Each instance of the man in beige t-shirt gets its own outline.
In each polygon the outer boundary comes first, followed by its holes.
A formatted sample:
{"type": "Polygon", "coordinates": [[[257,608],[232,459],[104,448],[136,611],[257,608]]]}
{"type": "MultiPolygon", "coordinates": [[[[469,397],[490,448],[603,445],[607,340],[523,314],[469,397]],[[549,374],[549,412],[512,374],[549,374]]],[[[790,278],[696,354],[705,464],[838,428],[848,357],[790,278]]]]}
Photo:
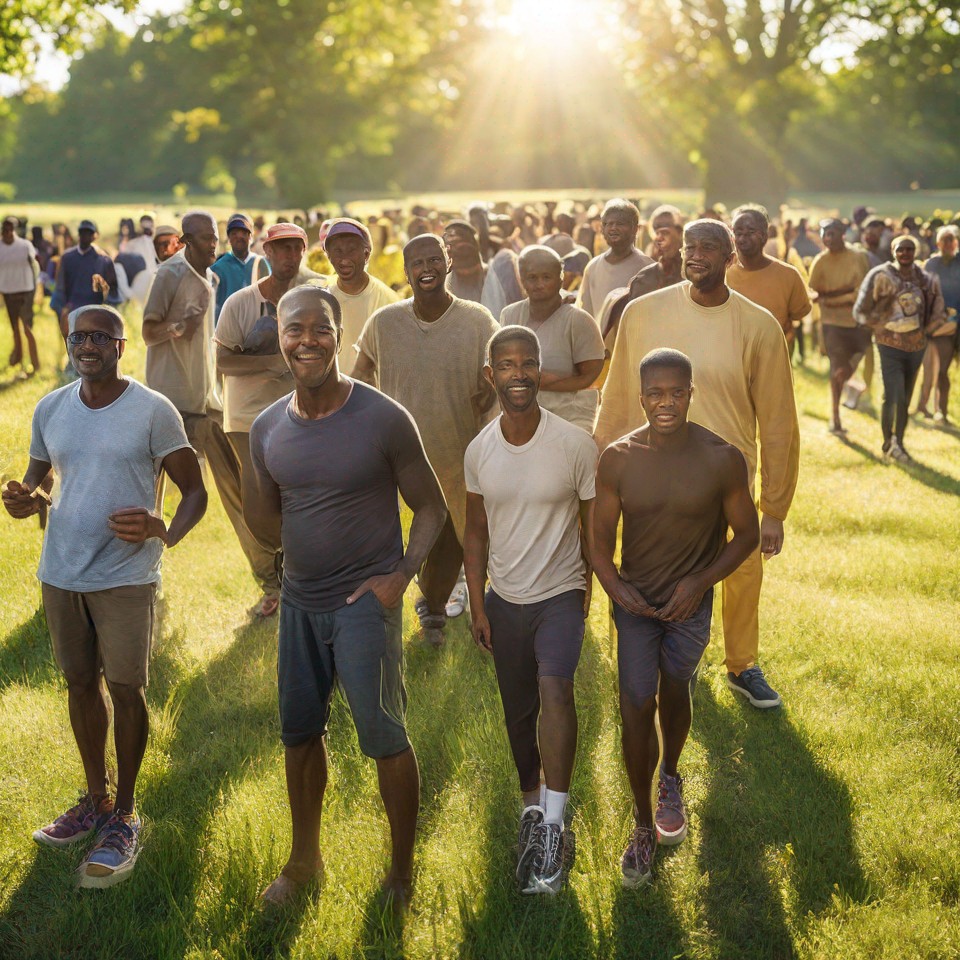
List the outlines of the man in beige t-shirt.
{"type": "MultiPolygon", "coordinates": [[[[270,225],[263,239],[263,250],[271,271],[267,277],[232,294],[224,303],[215,332],[217,368],[223,379],[224,430],[240,462],[241,480],[252,468],[249,444],[249,429],[261,412],[294,389],[289,369],[279,351],[276,308],[282,295],[296,285],[307,241],[306,231],[292,222],[270,225]]],[[[279,604],[280,582],[276,559],[281,543],[273,542],[261,545],[251,558],[255,575],[263,592],[260,608],[261,615],[270,615],[279,604]]]]}
{"type": "Polygon", "coordinates": [[[811,265],[809,287],[817,293],[820,310],[824,347],[830,363],[830,378],[832,413],[830,432],[839,437],[846,436],[840,420],[840,403],[844,386],[853,376],[861,360],[868,350],[872,350],[872,340],[869,328],[857,324],[853,314],[853,307],[862,282],[869,269],[867,255],[845,244],[845,225],[839,219],[828,219],[821,222],[821,233],[826,249],[815,257],[811,265]]]}
{"type": "Polygon", "coordinates": [[[323,241],[324,250],[336,274],[336,279],[330,278],[330,290],[341,306],[343,348],[340,359],[345,373],[350,374],[354,366],[356,345],[367,319],[381,307],[398,301],[400,296],[385,283],[369,274],[368,268],[372,247],[371,236],[366,226],[350,217],[333,220],[323,241]]]}
{"type": "Polygon", "coordinates": [[[547,246],[535,245],[526,247],[519,256],[519,276],[527,299],[505,307],[501,315],[501,325],[521,325],[534,331],[540,344],[541,374],[538,400],[541,407],[592,433],[599,400],[599,391],[592,386],[603,366],[604,346],[597,322],[587,312],[562,299],[563,265],[561,256],[547,246]]]}
{"type": "Polygon", "coordinates": [[[609,249],[592,259],[586,266],[578,294],[577,306],[597,318],[607,296],[614,289],[628,286],[632,278],[644,267],[655,262],[641,252],[635,246],[639,224],[639,212],[634,204],[624,199],[612,199],[605,205],[601,218],[602,233],[609,249]]]}
{"type": "MultiPolygon", "coordinates": [[[[216,258],[218,243],[217,225],[213,216],[205,211],[191,211],[182,220],[183,249],[159,266],[144,309],[142,335],[147,348],[146,381],[148,386],[167,397],[181,414],[190,444],[206,459],[225,510],[246,557],[255,571],[262,549],[243,521],[240,490],[240,463],[223,429],[222,403],[218,387],[213,347],[215,275],[209,270],[216,258]]],[[[158,483],[158,510],[162,510],[165,483],[158,483]]],[[[252,611],[261,616],[262,602],[252,611]]]]}
{"type": "Polygon", "coordinates": [[[484,306],[451,296],[444,285],[450,264],[441,238],[425,234],[408,242],[404,249],[405,269],[414,297],[379,309],[367,322],[358,341],[358,355],[353,377],[374,385],[401,404],[413,415],[448,504],[449,517],[420,574],[419,584],[425,600],[417,606],[426,639],[433,644],[442,644],[447,602],[461,567],[466,505],[463,456],[495,401],[494,391],[483,375],[487,343],[499,326],[484,306]]]}

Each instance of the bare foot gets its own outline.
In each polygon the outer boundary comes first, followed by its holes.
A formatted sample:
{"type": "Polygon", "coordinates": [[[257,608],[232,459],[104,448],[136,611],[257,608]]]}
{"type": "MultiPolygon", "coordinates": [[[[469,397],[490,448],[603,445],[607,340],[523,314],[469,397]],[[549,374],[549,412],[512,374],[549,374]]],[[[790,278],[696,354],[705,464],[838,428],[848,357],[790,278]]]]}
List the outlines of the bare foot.
{"type": "Polygon", "coordinates": [[[381,895],[384,907],[390,907],[395,915],[400,915],[406,912],[409,908],[413,893],[413,881],[409,879],[400,879],[387,875],[381,886],[381,895]]]}

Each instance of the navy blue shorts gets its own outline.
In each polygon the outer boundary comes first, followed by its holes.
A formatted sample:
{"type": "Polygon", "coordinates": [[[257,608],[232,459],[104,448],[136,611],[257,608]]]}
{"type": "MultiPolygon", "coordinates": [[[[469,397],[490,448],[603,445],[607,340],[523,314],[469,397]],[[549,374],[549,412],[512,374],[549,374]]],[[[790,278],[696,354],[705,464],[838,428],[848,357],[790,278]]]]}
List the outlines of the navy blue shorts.
{"type": "Polygon", "coordinates": [[[713,587],[705,593],[697,611],[687,620],[679,622],[667,622],[652,618],[632,615],[617,604],[612,605],[618,636],[618,670],[621,695],[626,695],[631,702],[638,703],[657,693],[661,671],[672,679],[685,682],[692,678],[709,642],[712,613],[713,587]]]}
{"type": "Polygon", "coordinates": [[[295,746],[315,736],[326,734],[335,683],[339,682],[349,705],[363,754],[373,758],[385,758],[402,752],[410,747],[405,728],[406,694],[403,681],[402,608],[386,609],[370,590],[353,603],[325,613],[303,611],[283,600],[280,608],[278,670],[281,739],[285,746],[295,746]]]}

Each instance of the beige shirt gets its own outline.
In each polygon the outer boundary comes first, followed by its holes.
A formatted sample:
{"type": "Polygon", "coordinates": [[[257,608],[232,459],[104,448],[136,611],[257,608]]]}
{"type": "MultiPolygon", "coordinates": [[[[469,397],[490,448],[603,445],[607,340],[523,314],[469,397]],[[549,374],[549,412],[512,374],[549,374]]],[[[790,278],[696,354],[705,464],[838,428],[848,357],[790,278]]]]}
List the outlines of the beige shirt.
{"type": "MultiPolygon", "coordinates": [[[[517,324],[535,331],[541,345],[541,367],[543,371],[564,377],[572,376],[576,373],[575,364],[590,360],[602,360],[604,356],[604,345],[597,322],[587,312],[565,302],[541,324],[531,323],[529,300],[524,300],[505,307],[501,315],[501,325],[517,324]]],[[[541,389],[538,398],[541,407],[592,433],[599,400],[599,391],[593,388],[576,391],[552,391],[541,389]]]]}
{"type": "Polygon", "coordinates": [[[499,327],[487,309],[478,304],[454,297],[449,309],[434,323],[423,322],[415,316],[412,298],[381,308],[366,321],[357,346],[376,366],[377,387],[410,411],[420,431],[425,449],[445,495],[450,515],[461,543],[465,526],[465,496],[463,458],[467,447],[480,430],[482,413],[493,401],[493,390],[483,376],[487,342],[499,327]]]}
{"type": "MultiPolygon", "coordinates": [[[[287,369],[281,377],[261,372],[242,376],[228,375],[223,376],[223,397],[224,431],[248,433],[256,417],[271,404],[290,393],[295,388],[290,373],[287,369]]],[[[215,332],[215,341],[230,350],[243,350],[248,338],[261,318],[276,327],[275,312],[272,318],[268,312],[268,302],[259,290],[259,283],[254,283],[229,295],[224,303],[215,332]]]]}
{"type": "Polygon", "coordinates": [[[594,317],[597,317],[607,295],[616,287],[627,287],[635,274],[645,266],[653,262],[651,258],[635,249],[626,259],[616,264],[610,264],[607,253],[594,257],[585,267],[576,305],[594,317]]]}
{"type": "Polygon", "coordinates": [[[803,279],[795,267],[778,260],[770,260],[766,267],[759,270],[746,270],[737,262],[726,270],[726,282],[729,287],[770,312],[777,319],[785,333],[791,332],[794,324],[798,323],[811,312],[811,305],[803,279]]]}
{"type": "Polygon", "coordinates": [[[580,544],[579,503],[595,497],[596,446],[586,432],[541,408],[541,419],[534,437],[524,445],[514,446],[504,438],[499,417],[485,427],[467,449],[465,457],[466,490],[483,497],[489,532],[488,574],[491,587],[502,599],[519,604],[537,603],[571,590],[585,590],[585,567],[580,544]]]}
{"type": "Polygon", "coordinates": [[[354,295],[346,293],[339,287],[336,275],[327,278],[329,291],[336,297],[341,307],[342,338],[341,342],[344,346],[341,356],[345,372],[349,374],[355,361],[356,345],[367,319],[380,307],[397,302],[401,297],[382,281],[369,275],[369,282],[361,293],[354,295]]]}
{"type": "Polygon", "coordinates": [[[691,284],[685,281],[633,301],[623,313],[603,394],[595,438],[601,450],[618,438],[646,422],[639,400],[639,362],[650,350],[665,346],[683,351],[692,361],[695,391],[690,408],[690,420],[699,423],[739,449],[747,459],[752,488],[758,464],[758,436],[762,452],[760,506],[764,513],[781,521],[786,518],[796,486],[799,467],[799,430],[790,363],[783,331],[771,314],[732,290],[725,304],[710,308],[697,305],[690,296],[691,284]]]}
{"type": "Polygon", "coordinates": [[[822,324],[852,328],[857,325],[853,315],[853,307],[860,286],[869,269],[867,255],[848,246],[842,253],[835,253],[825,250],[816,256],[811,264],[809,282],[810,288],[818,292],[854,287],[852,292],[833,298],[818,298],[822,324]]]}
{"type": "Polygon", "coordinates": [[[146,384],[167,397],[182,414],[204,414],[208,409],[221,410],[221,403],[217,382],[213,344],[215,292],[217,277],[208,269],[205,276],[198,274],[180,251],[158,267],[143,313],[144,321],[162,321],[174,323],[191,316],[203,314],[203,320],[192,338],[181,337],[146,347],[146,384]]]}

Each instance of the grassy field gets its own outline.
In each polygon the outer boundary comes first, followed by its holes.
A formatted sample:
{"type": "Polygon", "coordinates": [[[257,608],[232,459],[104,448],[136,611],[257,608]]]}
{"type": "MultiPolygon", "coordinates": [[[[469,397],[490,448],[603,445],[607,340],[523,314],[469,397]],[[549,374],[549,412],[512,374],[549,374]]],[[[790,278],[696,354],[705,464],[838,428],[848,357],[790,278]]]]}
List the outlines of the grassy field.
{"type": "MultiPolygon", "coordinates": [[[[71,878],[83,851],[40,849],[29,834],[61,811],[78,791],[81,770],[68,725],[65,690],[52,661],[34,573],[41,544],[37,524],[3,518],[0,613],[0,958],[268,958],[678,958],[954,958],[960,956],[960,603],[958,595],[960,434],[912,423],[906,440],[919,464],[905,468],[880,464],[878,421],[864,412],[848,415],[849,443],[827,436],[827,385],[822,361],[796,370],[803,436],[802,472],[783,555],[768,564],[762,611],[764,666],[785,699],[782,711],[759,713],[733,699],[723,683],[722,644],[715,636],[696,695],[693,732],[682,763],[691,817],[690,837],[658,860],[653,888],[629,893],[619,887],[619,858],[630,823],[630,803],[620,763],[615,661],[602,598],[595,595],[577,686],[582,729],[571,801],[578,849],[568,888],[553,900],[521,898],[510,883],[518,796],[490,660],[476,650],[459,621],[442,652],[418,646],[407,598],[409,725],[424,777],[415,906],[400,929],[390,925],[377,907],[376,892],[387,861],[387,836],[372,763],[361,757],[344,703],[336,702],[329,739],[332,768],[322,836],[328,875],[317,897],[278,917],[259,913],[256,896],[286,859],[289,833],[276,705],[275,629],[245,619],[256,590],[215,495],[202,525],[165,558],[162,627],[148,690],[152,729],[138,794],[146,841],[134,878],[108,892],[76,891],[71,878]]],[[[47,312],[38,316],[45,372],[21,382],[0,364],[0,470],[19,477],[26,463],[31,412],[39,397],[54,386],[55,322],[47,312]]],[[[144,353],[133,322],[125,370],[141,376],[144,353]]],[[[10,335],[3,329],[0,356],[7,356],[10,335]]]]}

